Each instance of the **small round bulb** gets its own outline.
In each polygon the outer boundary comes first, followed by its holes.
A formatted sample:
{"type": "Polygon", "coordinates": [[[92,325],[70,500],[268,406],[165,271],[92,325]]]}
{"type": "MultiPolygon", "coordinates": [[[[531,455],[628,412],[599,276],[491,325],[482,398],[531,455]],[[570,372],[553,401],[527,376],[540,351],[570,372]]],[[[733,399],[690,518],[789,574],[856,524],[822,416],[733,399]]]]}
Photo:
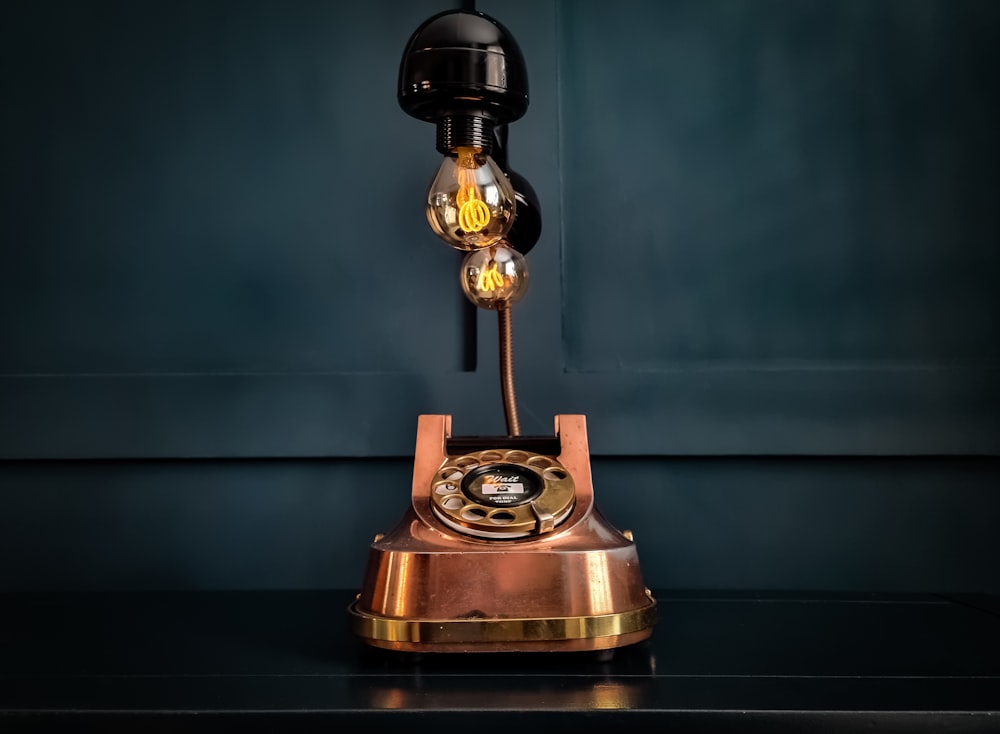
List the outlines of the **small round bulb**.
{"type": "Polygon", "coordinates": [[[513,223],[516,204],[514,189],[507,177],[492,158],[480,148],[458,147],[453,155],[447,155],[429,189],[426,210],[428,222],[435,233],[454,248],[467,251],[496,244],[506,235],[513,223]]]}
{"type": "Polygon", "coordinates": [[[522,254],[502,243],[470,252],[463,261],[461,273],[461,282],[463,290],[471,302],[480,308],[496,310],[515,304],[524,297],[528,286],[528,270],[526,260],[522,254]]]}

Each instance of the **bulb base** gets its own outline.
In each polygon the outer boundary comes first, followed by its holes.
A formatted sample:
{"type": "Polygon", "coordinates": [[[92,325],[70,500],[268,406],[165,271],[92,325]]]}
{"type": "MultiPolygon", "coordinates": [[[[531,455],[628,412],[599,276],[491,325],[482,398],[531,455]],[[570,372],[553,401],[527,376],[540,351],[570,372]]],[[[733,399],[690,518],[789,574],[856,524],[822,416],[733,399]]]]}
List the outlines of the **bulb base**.
{"type": "Polygon", "coordinates": [[[459,147],[480,148],[485,155],[490,155],[493,149],[494,131],[495,124],[492,119],[479,115],[469,115],[460,114],[441,117],[436,122],[436,147],[439,153],[446,155],[452,154],[459,147]]]}

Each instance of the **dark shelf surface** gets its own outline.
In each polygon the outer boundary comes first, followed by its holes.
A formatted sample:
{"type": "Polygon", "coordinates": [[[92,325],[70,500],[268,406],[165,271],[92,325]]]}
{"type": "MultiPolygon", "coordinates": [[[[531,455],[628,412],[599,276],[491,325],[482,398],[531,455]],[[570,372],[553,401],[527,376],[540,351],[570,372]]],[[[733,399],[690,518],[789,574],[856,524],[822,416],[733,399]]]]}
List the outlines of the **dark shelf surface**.
{"type": "Polygon", "coordinates": [[[480,732],[559,722],[587,729],[623,724],[642,729],[674,725],[686,730],[822,731],[858,728],[907,731],[1000,731],[1000,605],[996,598],[970,596],[656,592],[661,617],[650,641],[617,650],[609,662],[585,653],[541,654],[405,655],[370,648],[349,634],[346,613],[352,590],[313,591],[0,594],[0,731],[51,728],[60,723],[103,730],[320,730],[336,723],[351,725],[438,723],[473,726],[480,732]]]}

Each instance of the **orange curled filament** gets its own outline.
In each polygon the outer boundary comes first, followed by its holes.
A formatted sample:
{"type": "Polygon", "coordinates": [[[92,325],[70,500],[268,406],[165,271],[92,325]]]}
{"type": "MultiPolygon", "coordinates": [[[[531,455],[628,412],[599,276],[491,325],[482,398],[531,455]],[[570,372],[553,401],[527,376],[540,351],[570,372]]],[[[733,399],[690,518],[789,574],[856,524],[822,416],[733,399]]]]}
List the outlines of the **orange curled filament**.
{"type": "Polygon", "coordinates": [[[478,165],[475,159],[478,148],[458,147],[458,170],[457,175],[459,186],[456,201],[459,207],[458,224],[463,231],[470,232],[478,232],[482,230],[489,224],[491,217],[489,208],[482,199],[480,191],[475,180],[475,171],[478,165]]]}
{"type": "Polygon", "coordinates": [[[477,289],[481,291],[491,291],[504,286],[504,281],[503,276],[497,271],[497,263],[494,261],[491,267],[483,269],[479,274],[477,281],[477,289]]]}

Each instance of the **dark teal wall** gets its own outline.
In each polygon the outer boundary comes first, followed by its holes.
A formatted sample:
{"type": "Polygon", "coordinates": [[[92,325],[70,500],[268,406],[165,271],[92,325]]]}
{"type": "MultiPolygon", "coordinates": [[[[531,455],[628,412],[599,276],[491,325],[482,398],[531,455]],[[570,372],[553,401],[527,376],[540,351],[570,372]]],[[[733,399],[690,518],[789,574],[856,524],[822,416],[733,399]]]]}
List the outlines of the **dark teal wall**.
{"type": "MultiPolygon", "coordinates": [[[[531,77],[531,106],[510,129],[510,164],[531,181],[542,203],[545,232],[531,256],[532,290],[514,312],[521,418],[527,433],[550,432],[554,413],[587,414],[599,503],[614,523],[635,531],[649,583],[657,587],[999,591],[1000,533],[1000,312],[1000,6],[988,0],[751,0],[592,2],[478,2],[511,29],[524,50],[531,77]]],[[[449,3],[86,2],[48,0],[0,9],[0,574],[0,588],[299,588],[358,584],[368,541],[403,513],[417,414],[451,413],[458,433],[502,432],[493,315],[468,312],[457,286],[458,256],[434,238],[423,219],[421,197],[437,166],[432,126],[407,117],[394,101],[398,57],[412,29],[449,3]]]]}
{"type": "MultiPolygon", "coordinates": [[[[999,466],[987,459],[777,458],[597,459],[594,463],[595,488],[602,511],[616,526],[633,530],[648,582],[658,587],[967,592],[997,592],[999,466]]],[[[6,589],[181,588],[205,589],[355,587],[360,584],[369,540],[397,523],[409,499],[409,461],[389,460],[27,463],[0,467],[4,511],[0,518],[0,576],[6,589]]]]}

